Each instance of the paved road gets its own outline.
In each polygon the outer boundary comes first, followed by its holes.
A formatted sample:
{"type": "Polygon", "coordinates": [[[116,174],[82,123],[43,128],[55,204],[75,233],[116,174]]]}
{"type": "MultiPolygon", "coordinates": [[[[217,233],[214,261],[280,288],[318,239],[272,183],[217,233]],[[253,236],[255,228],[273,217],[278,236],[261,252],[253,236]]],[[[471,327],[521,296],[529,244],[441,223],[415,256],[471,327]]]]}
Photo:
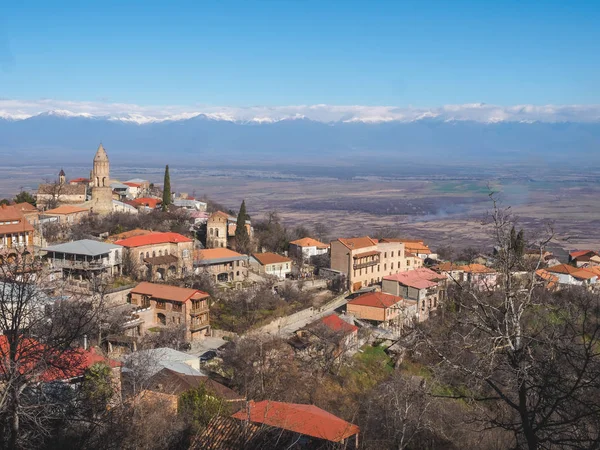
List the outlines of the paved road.
{"type": "Polygon", "coordinates": [[[284,337],[288,336],[294,333],[295,331],[304,327],[308,324],[313,322],[321,318],[334,312],[338,308],[346,304],[348,300],[343,296],[333,303],[326,305],[326,309],[321,310],[315,309],[314,313],[308,317],[288,323],[286,323],[283,327],[279,328],[278,335],[284,337]]]}

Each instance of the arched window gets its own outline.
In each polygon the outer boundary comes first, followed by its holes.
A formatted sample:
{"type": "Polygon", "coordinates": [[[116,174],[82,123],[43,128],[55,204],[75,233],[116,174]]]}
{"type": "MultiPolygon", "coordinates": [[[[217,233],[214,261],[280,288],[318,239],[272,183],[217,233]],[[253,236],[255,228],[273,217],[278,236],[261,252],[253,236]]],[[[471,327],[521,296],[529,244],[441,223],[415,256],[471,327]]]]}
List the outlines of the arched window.
{"type": "Polygon", "coordinates": [[[159,256],[162,256],[163,253],[162,250],[159,250],[159,256]]]}
{"type": "Polygon", "coordinates": [[[212,228],[211,227],[209,235],[210,234],[212,236],[214,232],[214,229],[212,228]]]}
{"type": "Polygon", "coordinates": [[[217,227],[215,230],[215,236],[218,237],[219,237],[219,230],[217,227]]]}
{"type": "Polygon", "coordinates": [[[157,316],[157,322],[162,325],[166,325],[166,316],[164,314],[160,313],[158,313],[157,316]]]}
{"type": "Polygon", "coordinates": [[[156,251],[153,251],[152,253],[152,257],[156,257],[156,251]]]}
{"type": "Polygon", "coordinates": [[[139,255],[140,259],[140,262],[143,262],[144,258],[144,253],[142,252],[141,251],[139,255]]]}
{"type": "Polygon", "coordinates": [[[146,252],[146,258],[149,258],[149,252],[146,252]]]}

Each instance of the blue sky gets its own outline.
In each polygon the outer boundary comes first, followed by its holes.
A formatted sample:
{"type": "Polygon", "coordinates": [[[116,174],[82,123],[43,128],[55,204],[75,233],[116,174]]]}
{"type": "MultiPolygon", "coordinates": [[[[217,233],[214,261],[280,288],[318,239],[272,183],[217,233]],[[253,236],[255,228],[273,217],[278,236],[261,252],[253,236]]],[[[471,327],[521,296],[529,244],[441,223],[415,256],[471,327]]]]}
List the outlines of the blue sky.
{"type": "Polygon", "coordinates": [[[25,1],[5,2],[0,10],[0,98],[27,100],[48,98],[60,100],[165,105],[223,105],[228,106],[321,104],[336,105],[386,105],[426,107],[481,102],[499,105],[532,104],[600,104],[600,55],[600,2],[535,1],[462,1],[446,2],[273,0],[269,1],[227,1],[59,2],[25,1]]]}

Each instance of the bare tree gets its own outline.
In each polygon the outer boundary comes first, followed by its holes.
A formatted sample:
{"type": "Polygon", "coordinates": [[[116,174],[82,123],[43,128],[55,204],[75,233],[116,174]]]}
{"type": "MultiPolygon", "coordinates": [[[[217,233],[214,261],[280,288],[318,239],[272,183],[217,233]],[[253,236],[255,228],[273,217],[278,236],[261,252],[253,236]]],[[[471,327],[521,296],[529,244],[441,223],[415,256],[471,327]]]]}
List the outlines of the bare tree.
{"type": "Polygon", "coordinates": [[[530,244],[539,248],[540,259],[525,276],[522,272],[522,255],[511,236],[516,221],[509,210],[501,208],[492,194],[493,208],[490,214],[492,232],[498,249],[497,255],[498,285],[495,290],[477,290],[466,284],[457,284],[444,315],[432,319],[424,325],[423,333],[438,380],[449,393],[442,396],[465,399],[485,406],[477,410],[477,419],[483,421],[486,427],[495,427],[513,432],[518,448],[536,449],[597,448],[600,444],[600,303],[597,295],[581,289],[566,289],[557,294],[548,294],[534,272],[541,265],[544,248],[552,236],[551,231],[530,244]]]}
{"type": "Polygon", "coordinates": [[[0,265],[0,422],[2,429],[0,444],[7,448],[33,448],[49,434],[52,423],[64,416],[68,402],[63,396],[57,395],[47,389],[47,382],[56,379],[65,379],[74,377],[73,371],[81,364],[81,352],[76,348],[86,334],[90,334],[95,329],[97,316],[100,309],[96,298],[84,298],[65,293],[64,286],[59,282],[52,282],[43,271],[39,262],[27,252],[5,256],[0,265]]]}

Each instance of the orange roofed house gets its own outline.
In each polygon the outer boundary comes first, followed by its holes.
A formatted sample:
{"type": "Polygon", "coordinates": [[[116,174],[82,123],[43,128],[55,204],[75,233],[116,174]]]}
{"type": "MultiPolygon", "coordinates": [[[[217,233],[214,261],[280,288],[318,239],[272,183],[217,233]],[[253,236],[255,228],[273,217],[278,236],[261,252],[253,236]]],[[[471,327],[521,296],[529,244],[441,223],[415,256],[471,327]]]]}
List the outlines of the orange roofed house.
{"type": "Polygon", "coordinates": [[[137,235],[113,242],[126,248],[129,256],[136,263],[140,265],[140,274],[151,280],[162,280],[184,276],[192,272],[193,262],[193,240],[177,233],[169,232],[152,232],[142,235],[137,235]]]}
{"type": "MultiPolygon", "coordinates": [[[[277,441],[281,443],[287,442],[280,448],[292,448],[293,444],[298,442],[298,436],[304,436],[303,440],[308,448],[324,448],[327,442],[332,443],[344,444],[344,448],[358,448],[358,441],[359,427],[313,405],[288,403],[266,400],[259,402],[250,401],[244,410],[235,413],[232,417],[239,420],[271,427],[275,433],[279,436],[277,441]],[[290,433],[282,433],[281,429],[290,433]]],[[[264,448],[273,448],[274,441],[269,446],[266,442],[264,448]]]]}
{"type": "Polygon", "coordinates": [[[90,213],[89,209],[77,206],[71,205],[63,205],[56,208],[44,211],[43,215],[49,217],[58,217],[58,224],[75,224],[79,222],[86,216],[90,213]]]}
{"type": "Polygon", "coordinates": [[[328,245],[309,237],[304,238],[300,239],[290,242],[290,254],[301,255],[305,261],[310,261],[311,257],[320,255],[327,254],[329,249],[329,245],[328,245]]]}
{"type": "Polygon", "coordinates": [[[571,252],[570,251],[569,258],[569,263],[577,267],[582,267],[595,266],[600,265],[600,255],[596,252],[592,250],[580,250],[571,252]]]}
{"type": "Polygon", "coordinates": [[[385,276],[413,269],[422,266],[422,259],[412,255],[406,257],[404,243],[393,240],[377,240],[366,236],[356,238],[340,238],[331,242],[331,269],[341,272],[345,275],[348,289],[354,292],[364,287],[380,283],[385,276]]]}
{"type": "Polygon", "coordinates": [[[247,280],[248,276],[249,257],[225,248],[216,248],[212,249],[195,250],[194,254],[194,272],[198,274],[202,272],[206,272],[210,274],[216,282],[241,282],[247,280]]]}
{"type": "Polygon", "coordinates": [[[0,208],[0,254],[6,255],[22,253],[27,250],[30,251],[33,245],[34,228],[26,219],[24,214],[20,207],[12,205],[2,205],[0,208]]]}
{"type": "Polygon", "coordinates": [[[251,264],[258,268],[258,272],[278,277],[281,280],[285,279],[287,275],[291,273],[292,265],[292,260],[284,256],[275,253],[268,252],[264,253],[252,253],[251,264]]]}
{"type": "Polygon", "coordinates": [[[440,302],[444,300],[446,293],[446,284],[447,280],[446,276],[442,275],[427,268],[419,268],[414,270],[386,276],[383,280],[382,285],[382,291],[417,302],[417,313],[418,321],[422,321],[427,319],[432,311],[436,310],[440,302]]]}
{"type": "Polygon", "coordinates": [[[134,315],[125,325],[127,336],[134,337],[143,336],[149,328],[158,327],[185,327],[185,334],[188,341],[200,340],[205,336],[210,335],[209,294],[195,289],[184,288],[163,284],[157,284],[143,281],[130,291],[128,300],[130,304],[135,306],[134,315]]]}
{"type": "Polygon", "coordinates": [[[347,313],[353,315],[359,319],[368,321],[385,328],[389,327],[401,330],[403,326],[408,324],[417,317],[417,302],[413,300],[409,300],[395,295],[381,292],[374,292],[361,295],[349,301],[346,306],[347,313]]]}

